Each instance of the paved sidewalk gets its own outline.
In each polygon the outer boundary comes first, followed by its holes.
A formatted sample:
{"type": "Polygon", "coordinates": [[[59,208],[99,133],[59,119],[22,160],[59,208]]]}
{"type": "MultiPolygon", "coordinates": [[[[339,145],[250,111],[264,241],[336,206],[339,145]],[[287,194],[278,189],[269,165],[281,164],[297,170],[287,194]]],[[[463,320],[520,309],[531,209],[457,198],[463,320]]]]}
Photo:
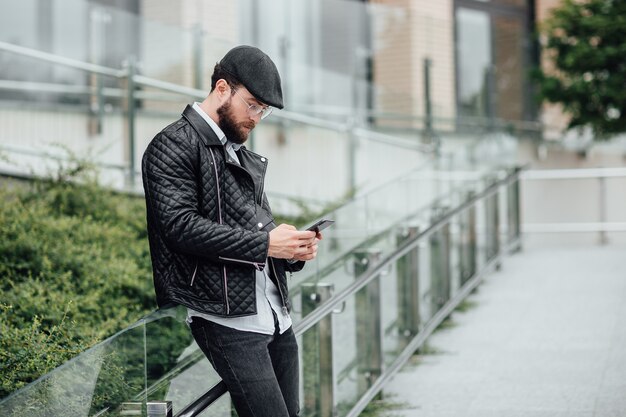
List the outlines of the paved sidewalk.
{"type": "Polygon", "coordinates": [[[406,366],[386,387],[385,394],[390,401],[410,404],[411,408],[388,413],[395,416],[427,417],[609,417],[626,416],[626,246],[591,246],[587,247],[529,249],[505,259],[502,270],[490,275],[469,299],[475,306],[464,312],[455,312],[452,317],[453,326],[435,333],[428,341],[428,346],[435,351],[406,366]]]}

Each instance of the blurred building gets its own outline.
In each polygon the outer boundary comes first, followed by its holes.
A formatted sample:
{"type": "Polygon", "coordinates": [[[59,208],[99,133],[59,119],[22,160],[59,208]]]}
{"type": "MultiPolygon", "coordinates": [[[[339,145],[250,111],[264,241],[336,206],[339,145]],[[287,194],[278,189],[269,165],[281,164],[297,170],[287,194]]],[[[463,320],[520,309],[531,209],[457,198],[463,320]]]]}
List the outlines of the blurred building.
{"type": "MultiPolygon", "coordinates": [[[[382,124],[389,123],[382,115],[389,114],[422,117],[429,111],[441,120],[490,117],[513,121],[535,121],[537,116],[527,76],[528,69],[537,63],[532,34],[535,17],[534,3],[529,0],[449,0],[434,2],[423,0],[394,0],[346,1],[335,0],[259,2],[255,0],[224,2],[205,0],[140,0],[118,1],[92,0],[27,0],[3,4],[6,23],[0,26],[0,40],[80,60],[120,69],[130,55],[136,56],[142,74],[183,85],[206,89],[213,64],[229,46],[239,43],[254,44],[267,51],[277,62],[283,74],[289,109],[300,112],[341,114],[359,111],[378,113],[377,121],[382,124]],[[427,109],[424,68],[429,69],[430,109],[427,109]]],[[[71,85],[89,84],[89,75],[43,64],[34,69],[31,61],[2,52],[0,66],[3,80],[50,82],[71,85]]],[[[43,98],[41,94],[2,90],[0,96],[3,100],[43,98]]],[[[47,96],[48,101],[77,104],[87,102],[90,98],[53,94],[47,96]]]]}
{"type": "MultiPolygon", "coordinates": [[[[335,127],[288,122],[274,116],[255,131],[255,139],[249,145],[271,157],[279,173],[294,169],[284,153],[312,164],[332,154],[331,168],[323,173],[331,183],[345,185],[330,193],[314,184],[306,184],[309,196],[326,200],[343,194],[347,188],[374,186],[375,182],[403,172],[427,159],[417,145],[447,136],[480,141],[491,132],[514,131],[520,137],[542,134],[528,73],[539,61],[533,34],[536,17],[535,2],[530,0],[370,0],[280,0],[269,2],[242,0],[223,2],[212,0],[27,0],[0,4],[0,122],[3,126],[2,150],[24,154],[44,151],[50,143],[60,143],[81,153],[88,152],[106,165],[136,172],[143,147],[156,132],[175,118],[190,99],[148,84],[133,86],[134,101],[128,102],[128,70],[146,77],[208,92],[213,65],[233,46],[241,43],[259,46],[275,60],[283,78],[286,109],[295,114],[342,125],[335,127]],[[353,138],[354,127],[411,141],[408,145],[386,146],[387,137],[368,136],[370,141],[353,138]],[[115,71],[104,74],[66,65],[67,61],[94,64],[115,71]],[[48,54],[41,58],[31,51],[48,54]],[[298,147],[289,145],[297,138],[298,147]]],[[[284,175],[275,182],[276,188],[302,197],[302,184],[287,184],[284,175]]]]}

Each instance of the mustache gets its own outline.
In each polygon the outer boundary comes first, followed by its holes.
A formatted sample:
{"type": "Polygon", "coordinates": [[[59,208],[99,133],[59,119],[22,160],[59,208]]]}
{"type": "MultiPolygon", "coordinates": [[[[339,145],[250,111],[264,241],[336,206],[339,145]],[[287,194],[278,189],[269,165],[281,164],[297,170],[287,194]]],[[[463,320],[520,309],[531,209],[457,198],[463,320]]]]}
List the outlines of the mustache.
{"type": "Polygon", "coordinates": [[[254,128],[255,128],[256,124],[253,122],[242,122],[238,125],[244,127],[245,127],[251,130],[254,128]]]}

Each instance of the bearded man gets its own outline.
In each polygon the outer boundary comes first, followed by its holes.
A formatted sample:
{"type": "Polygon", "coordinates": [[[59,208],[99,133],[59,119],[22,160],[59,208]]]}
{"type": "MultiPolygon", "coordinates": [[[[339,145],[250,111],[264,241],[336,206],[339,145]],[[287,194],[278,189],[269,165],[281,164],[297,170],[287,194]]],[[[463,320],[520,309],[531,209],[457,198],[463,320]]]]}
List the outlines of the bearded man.
{"type": "Polygon", "coordinates": [[[275,108],[283,108],[281,81],[276,66],[268,56],[256,47],[238,46],[229,51],[215,66],[211,81],[211,91],[204,101],[187,106],[181,118],[159,132],[148,146],[143,156],[142,171],[147,209],[147,222],[156,296],[160,309],[182,304],[187,308],[190,328],[196,342],[226,384],[239,417],[254,416],[288,417],[299,415],[298,349],[292,327],[286,273],[300,271],[305,261],[315,259],[320,233],[299,230],[288,224],[275,225],[264,190],[264,181],[268,159],[243,147],[252,129],[275,108]]]}

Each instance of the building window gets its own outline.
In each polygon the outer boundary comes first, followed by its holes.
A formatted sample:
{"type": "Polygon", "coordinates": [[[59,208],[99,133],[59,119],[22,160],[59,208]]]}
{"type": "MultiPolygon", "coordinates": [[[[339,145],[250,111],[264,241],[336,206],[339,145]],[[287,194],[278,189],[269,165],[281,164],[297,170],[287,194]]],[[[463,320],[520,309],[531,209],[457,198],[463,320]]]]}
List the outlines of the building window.
{"type": "Polygon", "coordinates": [[[457,109],[459,117],[497,118],[507,120],[530,120],[534,114],[528,76],[530,61],[530,35],[528,31],[529,2],[522,0],[493,0],[489,1],[467,0],[455,0],[456,48],[457,109]]]}

